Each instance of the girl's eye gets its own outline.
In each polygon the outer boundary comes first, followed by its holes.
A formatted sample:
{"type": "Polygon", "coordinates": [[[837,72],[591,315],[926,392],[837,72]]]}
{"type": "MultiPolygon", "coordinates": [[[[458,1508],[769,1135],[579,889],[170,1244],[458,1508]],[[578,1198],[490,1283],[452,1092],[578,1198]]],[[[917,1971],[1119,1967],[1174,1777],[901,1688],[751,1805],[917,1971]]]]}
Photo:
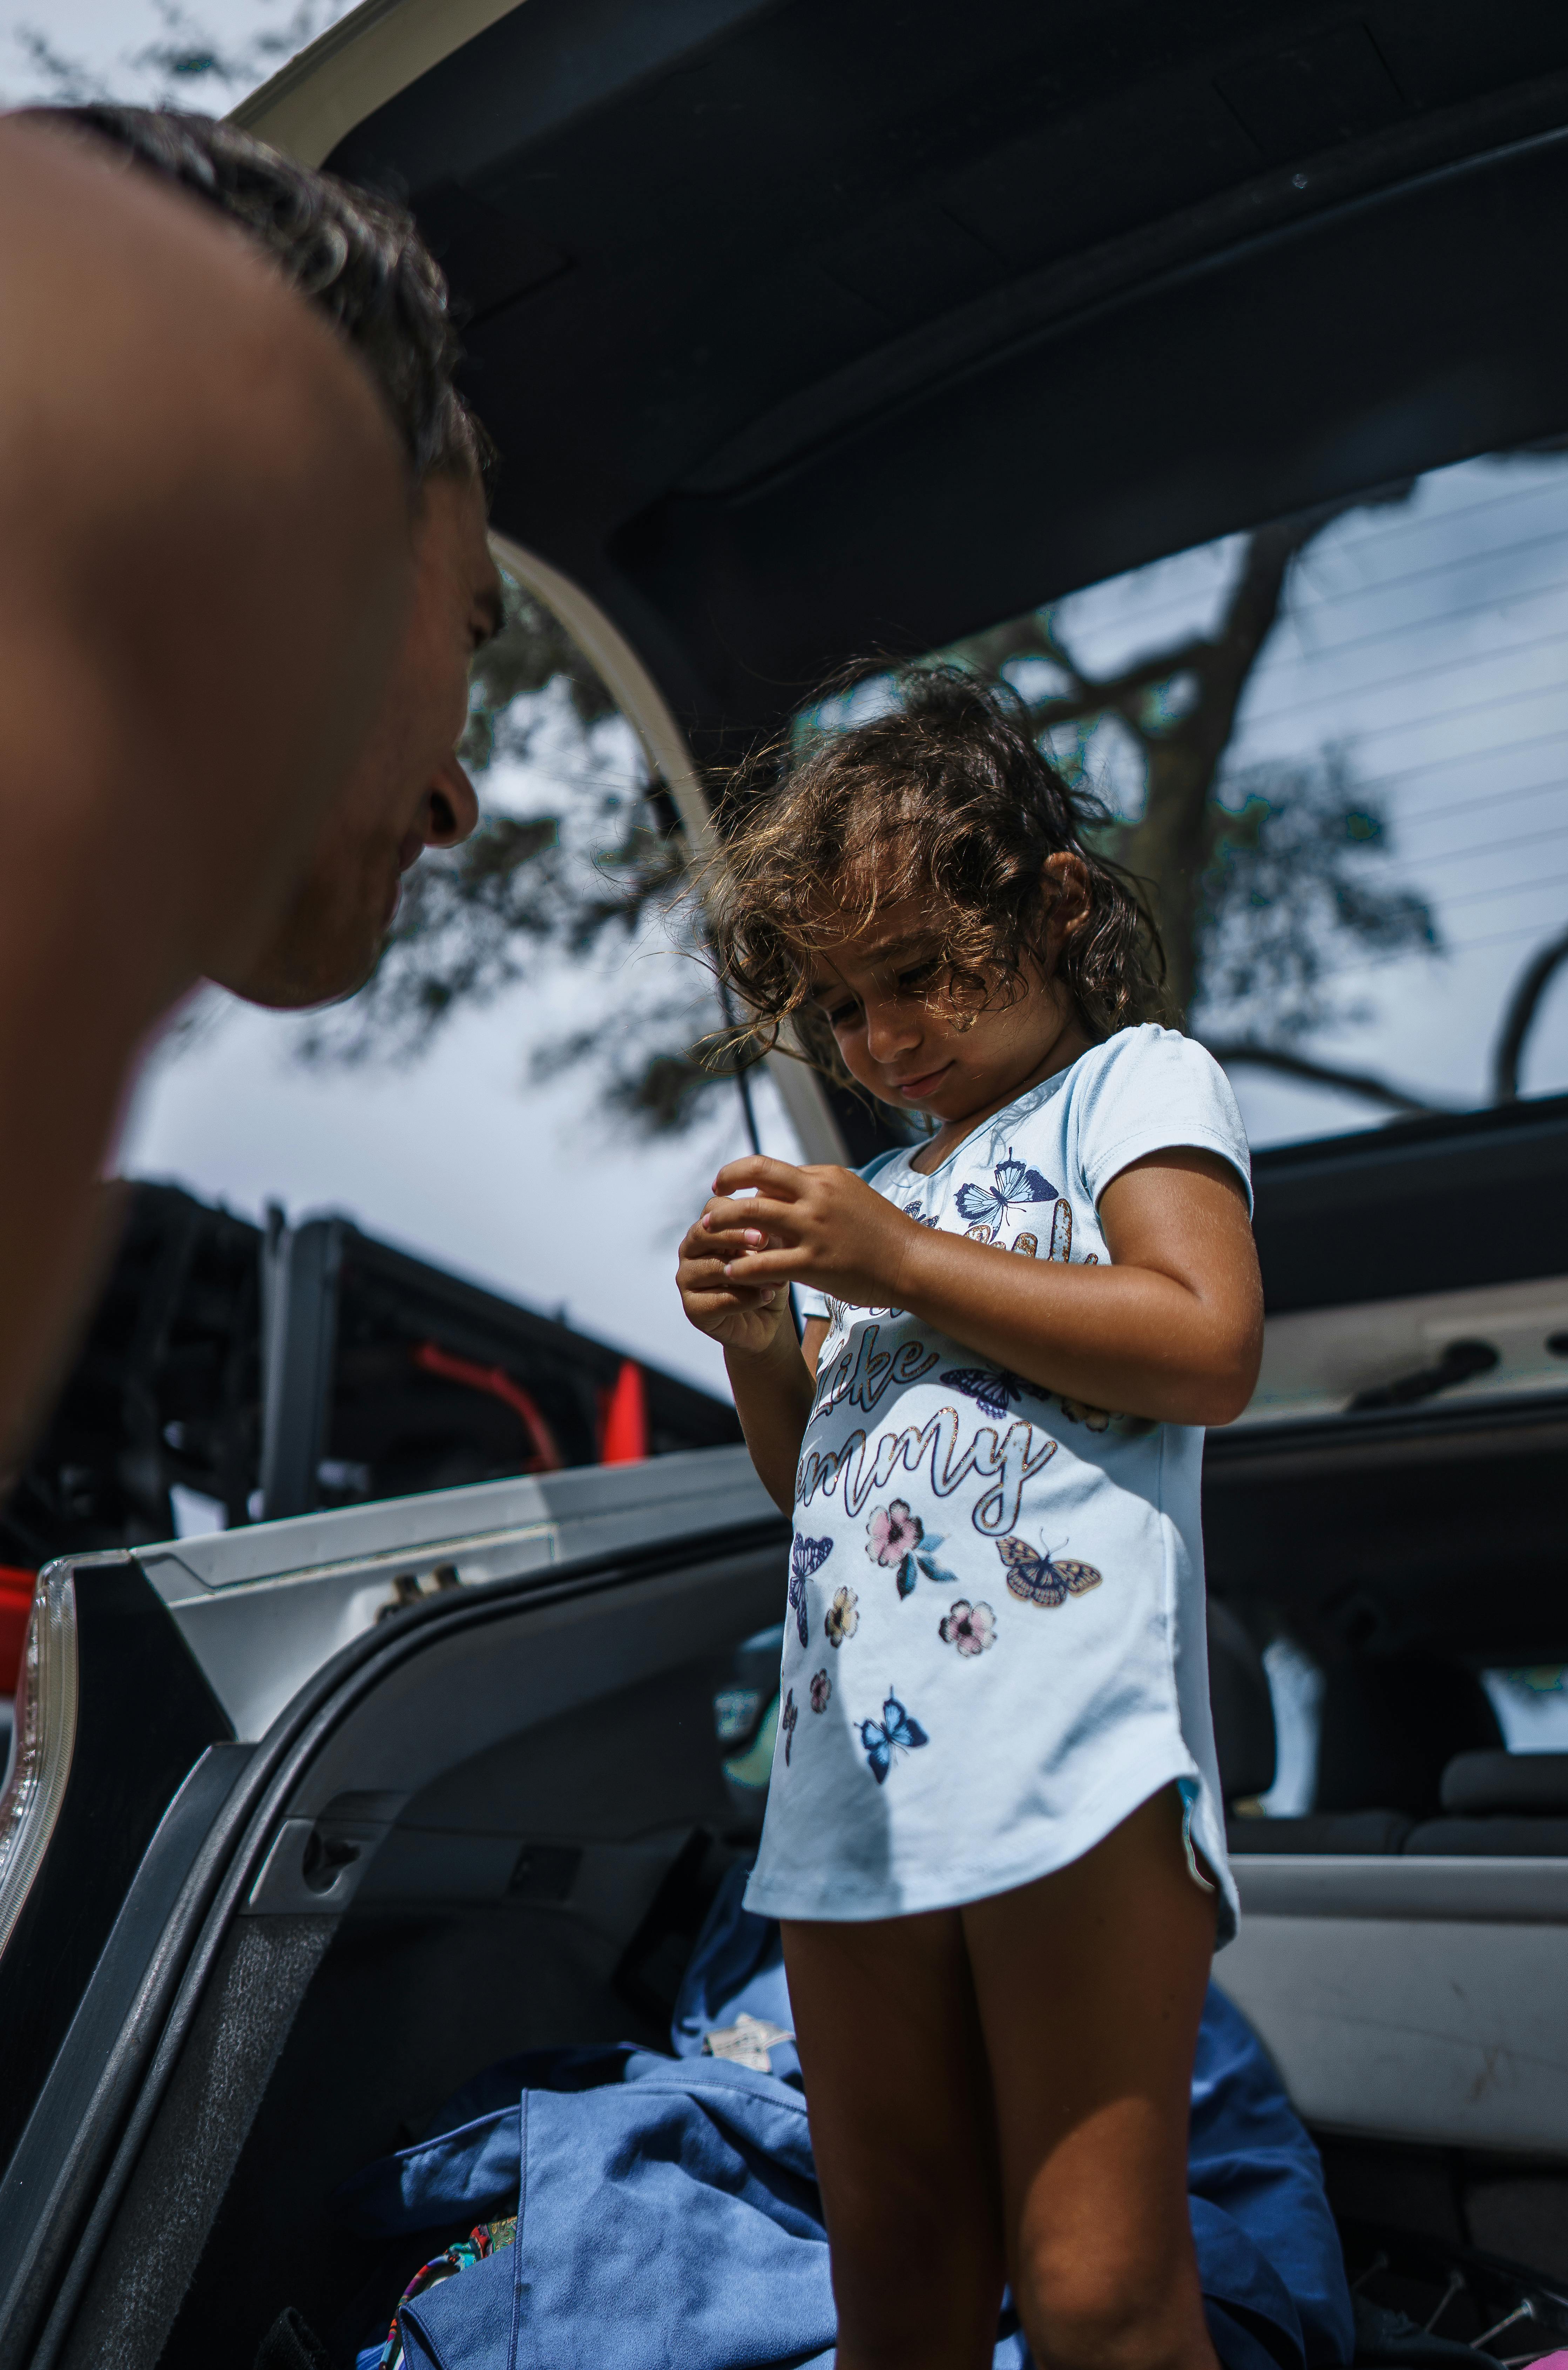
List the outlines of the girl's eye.
{"type": "Polygon", "coordinates": [[[936,961],[931,960],[913,966],[898,973],[898,985],[907,994],[917,994],[932,984],[940,968],[936,961]]]}
{"type": "Polygon", "coordinates": [[[859,1007],[853,997],[831,1002],[825,1000],[819,1002],[818,1008],[830,1028],[835,1030],[850,1025],[859,1007]]]}

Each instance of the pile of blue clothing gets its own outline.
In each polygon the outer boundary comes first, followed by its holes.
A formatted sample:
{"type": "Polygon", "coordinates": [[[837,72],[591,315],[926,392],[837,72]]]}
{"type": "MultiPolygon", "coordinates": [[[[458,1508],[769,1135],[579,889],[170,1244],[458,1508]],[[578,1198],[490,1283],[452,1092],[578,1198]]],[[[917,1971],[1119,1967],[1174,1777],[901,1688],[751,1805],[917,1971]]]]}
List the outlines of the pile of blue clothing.
{"type": "MultiPolygon", "coordinates": [[[[489,2069],[446,2103],[436,2136],[367,2168],[339,2192],[349,2224],[364,2237],[409,2236],[474,2216],[473,2237],[428,2263],[409,2286],[389,2336],[360,2353],[356,2370],[830,2370],[835,2330],[828,2257],[777,1926],[743,1909],[738,1869],[723,1884],[689,1966],[673,2019],[670,2056],[628,2045],[532,2051],[489,2069]]],[[[1205,2007],[1193,2083],[1188,2192],[1209,2331],[1224,2370],[1314,2370],[1353,2358],[1352,2305],[1317,2154],[1248,2024],[1213,1985],[1205,2007]]],[[[1009,2308],[998,2327],[995,2370],[1025,2370],[1031,2358],[1009,2308]]]]}

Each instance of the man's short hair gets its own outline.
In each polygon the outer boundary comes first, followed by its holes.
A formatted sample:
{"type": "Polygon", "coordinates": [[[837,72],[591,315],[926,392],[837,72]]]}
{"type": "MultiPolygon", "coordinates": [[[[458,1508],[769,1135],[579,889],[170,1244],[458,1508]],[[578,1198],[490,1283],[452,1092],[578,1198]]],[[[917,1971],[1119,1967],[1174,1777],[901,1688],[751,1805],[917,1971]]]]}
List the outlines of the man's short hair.
{"type": "Polygon", "coordinates": [[[300,164],[233,125],[196,113],[94,104],[27,109],[26,120],[86,134],[213,206],[251,236],[292,285],[330,317],[370,371],[402,436],[416,480],[435,473],[490,477],[494,455],[488,438],[452,384],[461,355],[444,277],[408,213],[387,199],[300,164]]]}

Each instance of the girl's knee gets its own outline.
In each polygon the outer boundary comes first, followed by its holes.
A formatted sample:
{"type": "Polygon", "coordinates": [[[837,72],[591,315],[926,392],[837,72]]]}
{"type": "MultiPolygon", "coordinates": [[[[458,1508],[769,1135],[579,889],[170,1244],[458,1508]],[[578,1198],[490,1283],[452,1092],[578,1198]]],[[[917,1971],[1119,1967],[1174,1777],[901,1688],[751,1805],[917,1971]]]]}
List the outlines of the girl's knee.
{"type": "Polygon", "coordinates": [[[1018,2267],[1014,2295],[1023,2326],[1038,2370],[1216,2370],[1195,2276],[1187,2266],[1165,2268],[1131,2254],[1121,2260],[1114,2249],[1068,2261],[1047,2245],[1031,2249],[1018,2267]]]}

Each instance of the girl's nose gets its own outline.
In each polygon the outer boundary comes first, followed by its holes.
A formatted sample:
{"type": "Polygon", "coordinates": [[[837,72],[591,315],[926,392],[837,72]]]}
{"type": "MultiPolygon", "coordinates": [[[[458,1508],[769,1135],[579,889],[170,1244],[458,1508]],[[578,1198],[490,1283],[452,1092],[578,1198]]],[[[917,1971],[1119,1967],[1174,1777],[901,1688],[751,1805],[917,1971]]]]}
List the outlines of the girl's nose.
{"type": "Polygon", "coordinates": [[[867,1050],[876,1061],[886,1063],[920,1042],[921,1032],[920,1011],[902,999],[869,999],[865,1006],[867,1050]]]}

